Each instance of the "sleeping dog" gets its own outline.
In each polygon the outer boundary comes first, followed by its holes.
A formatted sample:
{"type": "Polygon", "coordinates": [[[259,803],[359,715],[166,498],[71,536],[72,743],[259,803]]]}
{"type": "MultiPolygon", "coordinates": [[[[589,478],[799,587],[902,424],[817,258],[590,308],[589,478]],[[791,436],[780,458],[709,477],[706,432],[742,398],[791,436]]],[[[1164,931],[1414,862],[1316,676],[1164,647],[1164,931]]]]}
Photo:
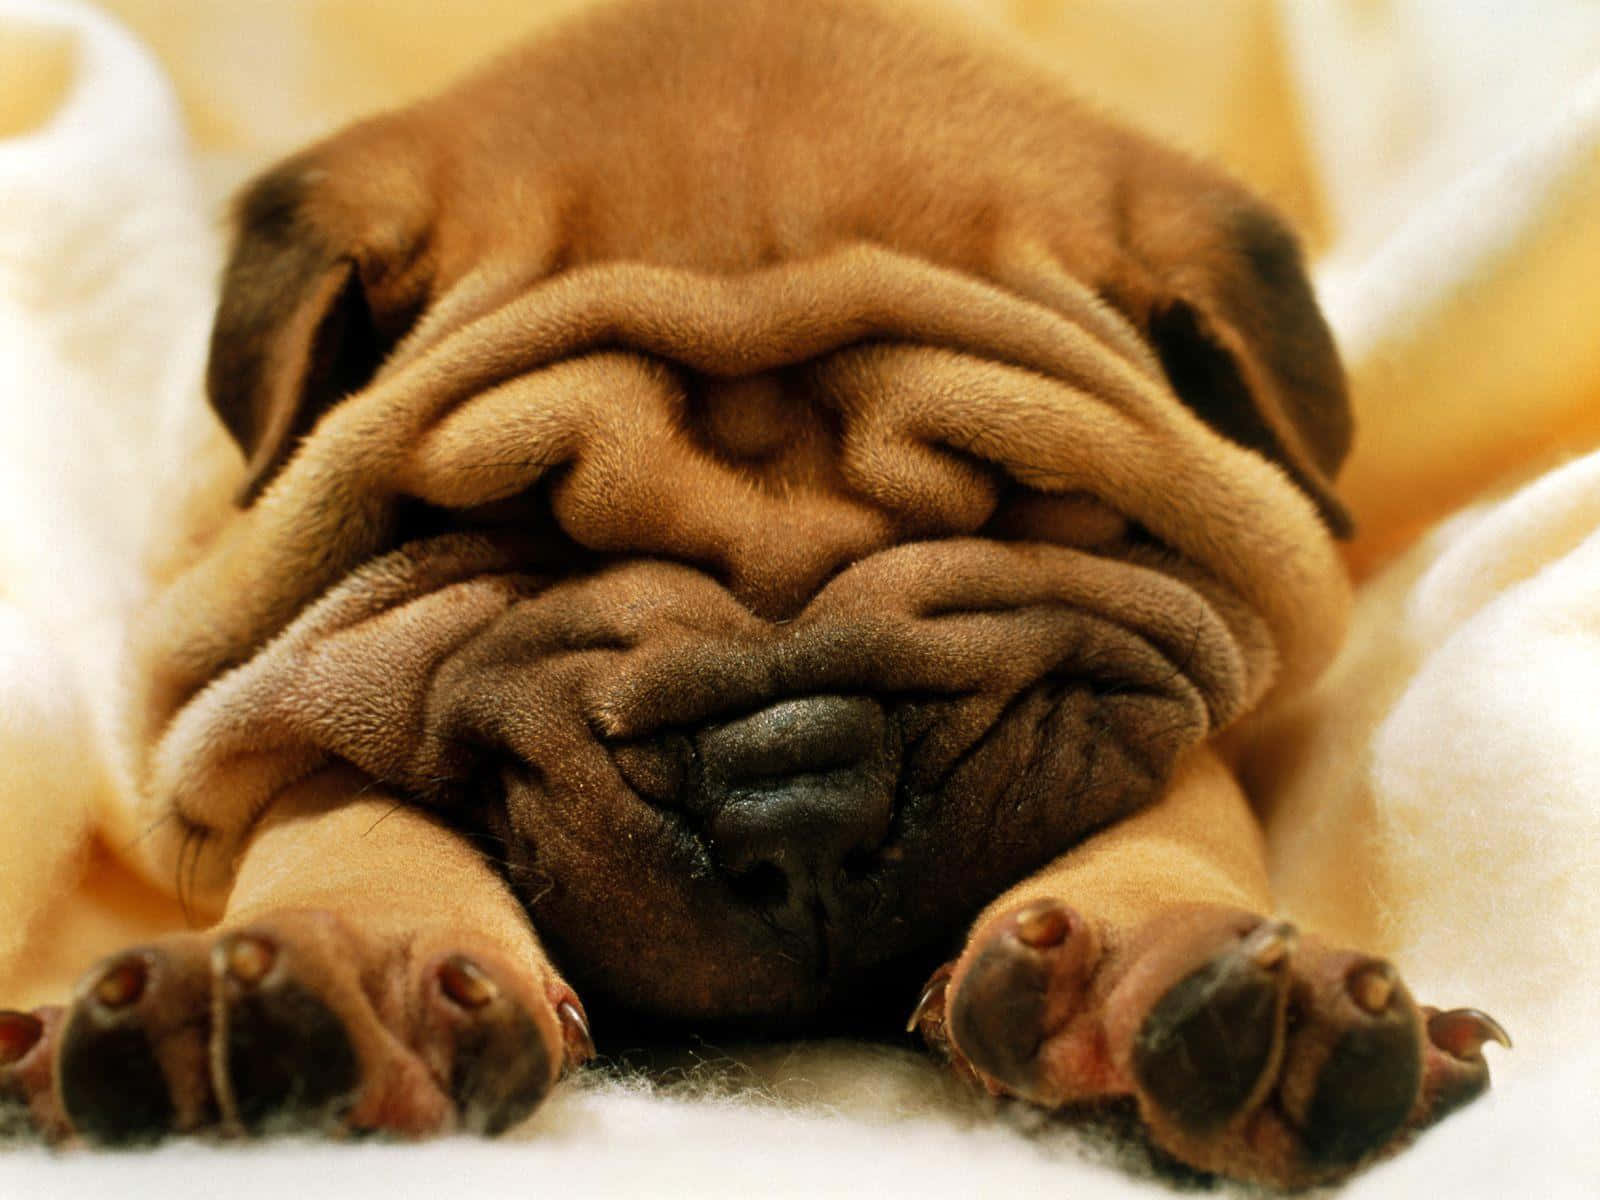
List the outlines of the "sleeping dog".
{"type": "Polygon", "coordinates": [[[1339,644],[1348,594],[1332,542],[1349,524],[1332,486],[1352,433],[1341,371],[1292,235],[1266,206],[1216,171],[1109,123],[1071,99],[1051,72],[968,30],[860,0],[634,0],[573,17],[440,97],[357,125],[273,168],[242,195],[206,378],[218,443],[178,482],[162,589],[137,632],[139,793],[124,816],[140,865],[218,921],[99,963],[64,1008],[0,1015],[0,1086],[13,1116],[50,1138],[117,1144],[185,1133],[500,1131],[527,1115],[607,1027],[725,1025],[772,1034],[905,1023],[980,1087],[1051,1107],[1131,1103],[1154,1145],[1194,1168],[1289,1186],[1334,1179],[1385,1153],[1488,1084],[1480,1045],[1501,1032],[1483,1013],[1418,1007],[1391,965],[1273,920],[1260,832],[1223,749],[1244,721],[1311,682],[1339,644]]]}

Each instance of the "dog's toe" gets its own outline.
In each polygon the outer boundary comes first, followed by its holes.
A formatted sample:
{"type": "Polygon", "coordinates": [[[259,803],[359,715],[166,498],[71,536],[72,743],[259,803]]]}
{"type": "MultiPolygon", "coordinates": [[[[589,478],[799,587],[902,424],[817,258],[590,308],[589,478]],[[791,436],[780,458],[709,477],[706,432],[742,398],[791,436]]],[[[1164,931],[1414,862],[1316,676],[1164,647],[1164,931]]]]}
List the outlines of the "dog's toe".
{"type": "Polygon", "coordinates": [[[72,1129],[85,1140],[108,1145],[129,1145],[154,1141],[171,1132],[202,1128],[215,1122],[216,1110],[208,1073],[209,979],[204,944],[188,937],[125,952],[103,962],[84,977],[65,1017],[56,1058],[56,1086],[64,1114],[72,1129]]]}
{"type": "Polygon", "coordinates": [[[947,1004],[948,1039],[978,1075],[1013,1094],[1047,1104],[1060,1100],[1061,1073],[1055,1070],[1049,1044],[1081,1010],[1084,990],[1099,957],[1098,941],[1089,925],[1071,908],[1049,899],[1036,901],[993,922],[974,953],[957,967],[951,982],[947,1004]]]}
{"type": "Polygon", "coordinates": [[[1089,989],[1102,957],[1099,937],[1093,926],[1071,907],[1049,898],[1031,902],[986,922],[957,961],[937,971],[926,987],[908,1028],[917,1030],[961,1071],[993,1092],[1018,1096],[1040,1104],[1056,1105],[1104,1091],[1107,1065],[1102,1044],[1089,1020],[1093,1007],[1089,989]]]}
{"type": "Polygon", "coordinates": [[[226,935],[213,949],[212,960],[217,1026],[214,1032],[216,1081],[226,1115],[245,1133],[337,1129],[354,1102],[363,1078],[362,1066],[346,1023],[315,988],[304,982],[298,968],[306,953],[257,930],[226,935]]]}
{"type": "MultiPolygon", "coordinates": [[[[554,1006],[507,964],[483,954],[450,953],[431,965],[423,974],[423,1014],[417,1049],[437,1078],[441,1079],[455,1108],[457,1122],[461,1129],[484,1134],[498,1134],[523,1119],[539,1105],[566,1065],[565,1033],[554,1006]]],[[[574,1000],[565,1002],[578,1014],[574,1000]]]]}
{"type": "Polygon", "coordinates": [[[1220,1129],[1261,1098],[1281,1054],[1290,947],[1295,937],[1291,926],[1265,921],[1257,929],[1223,947],[1167,988],[1149,1009],[1132,1039],[1131,1070],[1145,1104],[1190,1136],[1206,1136],[1220,1129]]]}
{"type": "Polygon", "coordinates": [[[1296,957],[1289,1040],[1277,1087],[1277,1105],[1296,1136],[1297,1169],[1319,1176],[1353,1167],[1391,1142],[1403,1128],[1418,1099],[1422,1078],[1423,1029],[1415,1003],[1393,967],[1382,960],[1312,944],[1296,957]]]}

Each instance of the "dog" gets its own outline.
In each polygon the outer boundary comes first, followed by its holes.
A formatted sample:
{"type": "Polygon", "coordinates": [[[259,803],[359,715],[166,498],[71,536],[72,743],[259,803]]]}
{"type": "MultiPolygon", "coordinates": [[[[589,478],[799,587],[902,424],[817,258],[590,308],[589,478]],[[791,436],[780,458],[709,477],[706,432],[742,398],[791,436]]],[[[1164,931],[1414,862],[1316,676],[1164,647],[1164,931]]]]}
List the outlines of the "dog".
{"type": "Polygon", "coordinates": [[[904,1023],[978,1086],[1051,1108],[1129,1103],[1155,1147],[1192,1168],[1291,1187],[1344,1177],[1487,1087],[1482,1043],[1505,1035],[1484,1013],[1419,1007],[1391,964],[1273,919],[1260,830],[1227,760],[1246,720],[1313,681],[1339,644],[1349,593],[1333,543],[1350,528],[1333,486],[1352,431],[1340,365],[1292,234],[1268,207],[1219,172],[1094,114],[1045,68],[944,18],[861,0],[629,0],[576,15],[440,96],[361,123],[277,165],[244,191],[214,327],[206,391],[238,454],[196,463],[135,653],[141,785],[122,843],[217,924],[118,954],[88,971],[69,1005],[0,1015],[0,1087],[14,1119],[47,1138],[113,1145],[195,1133],[504,1131],[594,1051],[589,1022],[788,1033],[904,1023]]]}

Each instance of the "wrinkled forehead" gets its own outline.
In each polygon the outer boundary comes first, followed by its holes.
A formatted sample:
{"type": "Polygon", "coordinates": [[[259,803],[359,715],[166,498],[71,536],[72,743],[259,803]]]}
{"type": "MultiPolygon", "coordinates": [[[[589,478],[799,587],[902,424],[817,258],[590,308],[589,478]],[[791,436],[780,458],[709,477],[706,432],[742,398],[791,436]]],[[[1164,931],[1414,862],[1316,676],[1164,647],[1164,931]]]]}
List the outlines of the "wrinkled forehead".
{"type": "MultiPolygon", "coordinates": [[[[978,534],[1017,487],[1056,497],[1053,531],[1075,544],[1121,524],[1095,497],[1106,492],[1107,440],[1141,417],[1160,422],[1163,402],[1155,367],[1131,331],[1085,296],[1077,324],[956,275],[865,247],[749,277],[726,279],[642,268],[592,268],[530,293],[472,326],[470,343],[477,356],[508,333],[507,374],[422,413],[388,487],[442,510],[473,510],[539,493],[567,537],[592,550],[663,557],[705,568],[751,610],[772,619],[794,615],[834,572],[897,541],[978,534]]],[[[448,339],[431,351],[403,350],[378,386],[397,390],[451,348],[448,339]]]]}
{"type": "Polygon", "coordinates": [[[841,4],[638,4],[605,8],[552,30],[434,100],[357,128],[315,159],[320,181],[336,184],[324,203],[364,215],[372,236],[406,243],[429,258],[435,281],[459,278],[494,258],[548,272],[604,261],[638,261],[716,271],[742,271],[817,253],[841,242],[872,240],[956,269],[987,275],[1020,238],[1040,240],[1069,273],[1091,273],[1116,240],[1116,195],[1127,138],[1076,104],[1048,72],[968,30],[900,16],[856,0],[841,4]]]}

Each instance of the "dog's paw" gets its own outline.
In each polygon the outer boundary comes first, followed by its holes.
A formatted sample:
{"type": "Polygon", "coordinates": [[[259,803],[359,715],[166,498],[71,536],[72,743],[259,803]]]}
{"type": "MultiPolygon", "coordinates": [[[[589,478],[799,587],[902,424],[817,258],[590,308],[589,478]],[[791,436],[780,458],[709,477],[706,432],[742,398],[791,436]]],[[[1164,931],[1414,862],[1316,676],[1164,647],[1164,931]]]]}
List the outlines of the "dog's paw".
{"type": "Polygon", "coordinates": [[[1152,1143],[1173,1157],[1200,1170],[1289,1187],[1335,1180],[1405,1143],[1414,1133],[1482,1092],[1489,1084],[1482,1043],[1509,1040],[1494,1020],[1473,1010],[1439,1011],[1418,1007],[1389,963],[1299,936],[1292,926],[1235,910],[1201,905],[1169,911],[1122,938],[1097,928],[1063,903],[1042,899],[990,921],[977,932],[960,958],[933,977],[911,1022],[962,1071],[991,1090],[1055,1108],[1131,1095],[1152,1143]]]}
{"type": "Polygon", "coordinates": [[[363,937],[329,911],[282,911],[216,934],[177,936],[105,959],[84,977],[68,1007],[29,1013],[0,1012],[0,1128],[57,1142],[75,1137],[101,1145],[139,1144],[174,1134],[377,1133],[410,1138],[458,1130],[495,1134],[531,1113],[563,1071],[593,1053],[582,1011],[571,991],[468,936],[442,947],[418,937],[394,944],[363,937]]]}

